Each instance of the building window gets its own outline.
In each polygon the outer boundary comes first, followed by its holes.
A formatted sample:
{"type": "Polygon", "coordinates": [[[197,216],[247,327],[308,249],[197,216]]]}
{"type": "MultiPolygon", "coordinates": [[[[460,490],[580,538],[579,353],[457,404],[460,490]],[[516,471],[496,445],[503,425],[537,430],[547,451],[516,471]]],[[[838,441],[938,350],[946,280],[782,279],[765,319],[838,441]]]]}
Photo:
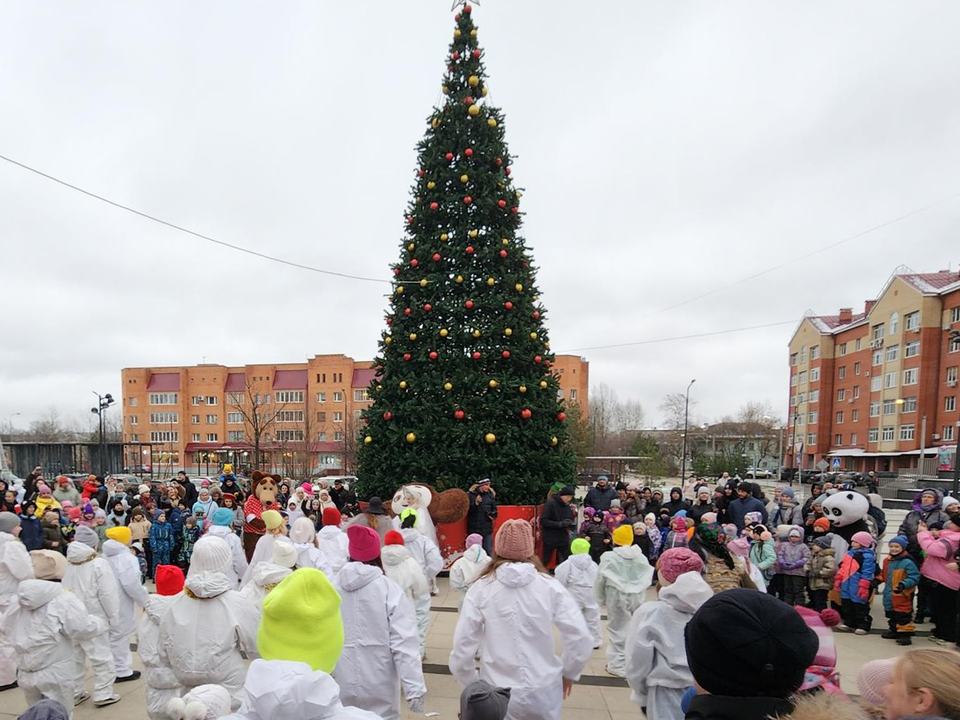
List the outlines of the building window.
{"type": "Polygon", "coordinates": [[[871,391],[876,392],[881,390],[882,386],[882,378],[880,375],[876,375],[871,378],[871,391]]]}
{"type": "Polygon", "coordinates": [[[200,442],[201,437],[199,433],[194,433],[192,434],[191,435],[191,441],[194,442],[200,442]]]}
{"type": "Polygon", "coordinates": [[[151,431],[150,436],[150,442],[155,443],[174,443],[179,442],[179,433],[175,431],[151,431]]]}
{"type": "Polygon", "coordinates": [[[903,385],[907,386],[914,385],[918,383],[918,368],[910,368],[903,371],[903,385]]]}
{"type": "Polygon", "coordinates": [[[299,410],[295,411],[281,411],[276,414],[276,422],[280,423],[303,422],[304,420],[304,410],[299,410]]]}
{"type": "Polygon", "coordinates": [[[898,331],[899,319],[899,315],[897,312],[893,312],[890,317],[890,336],[896,335],[898,331]]]}
{"type": "Polygon", "coordinates": [[[957,383],[958,377],[958,367],[956,366],[946,368],[946,381],[949,383],[957,383]]]}
{"type": "Polygon", "coordinates": [[[207,414],[205,420],[206,418],[206,424],[217,424],[219,420],[218,415],[214,414],[207,414]]]}
{"type": "Polygon", "coordinates": [[[228,442],[233,443],[241,443],[245,441],[245,433],[241,430],[236,431],[228,431],[228,442]]]}
{"type": "Polygon", "coordinates": [[[215,396],[205,396],[205,403],[209,406],[218,406],[218,398],[215,396]]]}
{"type": "Polygon", "coordinates": [[[810,359],[813,360],[819,359],[820,353],[819,344],[810,348],[810,359]]]}
{"type": "Polygon", "coordinates": [[[326,442],[327,438],[327,433],[324,431],[322,431],[318,433],[318,441],[321,442],[326,442]]]}
{"type": "Polygon", "coordinates": [[[915,426],[912,424],[909,424],[900,426],[899,439],[902,441],[909,441],[914,440],[915,436],[915,426]]]}
{"type": "Polygon", "coordinates": [[[954,438],[954,425],[946,425],[942,427],[941,439],[945,441],[952,441],[954,438]]]}
{"type": "Polygon", "coordinates": [[[838,402],[841,402],[845,400],[845,389],[840,388],[837,392],[837,398],[838,402]]]}
{"type": "Polygon", "coordinates": [[[191,405],[194,406],[198,406],[202,404],[203,402],[203,397],[201,396],[192,396],[191,399],[191,405]]]}
{"type": "Polygon", "coordinates": [[[812,389],[809,394],[809,402],[812,403],[818,402],[819,396],[819,389],[812,389]]]}
{"type": "Polygon", "coordinates": [[[883,401],[883,415],[892,415],[896,413],[896,401],[892,399],[887,399],[883,401]]]}
{"type": "Polygon", "coordinates": [[[920,352],[920,344],[921,344],[919,340],[914,340],[906,343],[905,348],[904,357],[908,358],[918,356],[920,352]]]}
{"type": "Polygon", "coordinates": [[[200,415],[194,414],[192,415],[191,416],[191,424],[200,424],[200,415]]]}
{"type": "Polygon", "coordinates": [[[802,346],[801,348],[800,355],[800,363],[803,364],[807,362],[807,350],[806,346],[802,346]]]}
{"type": "Polygon", "coordinates": [[[838,370],[838,379],[845,379],[846,375],[846,366],[840,366],[838,370]]]}
{"type": "Polygon", "coordinates": [[[343,413],[339,411],[333,413],[333,422],[338,423],[343,421],[343,413]]]}
{"type": "Polygon", "coordinates": [[[802,385],[807,383],[807,371],[801,371],[799,374],[799,383],[802,385]]]}
{"type": "Polygon", "coordinates": [[[820,367],[810,369],[810,383],[819,381],[820,373],[820,367]]]}
{"type": "Polygon", "coordinates": [[[281,404],[290,403],[303,403],[304,397],[303,391],[276,391],[275,396],[276,402],[281,404]]]}
{"type": "Polygon", "coordinates": [[[797,405],[797,396],[795,395],[791,395],[790,400],[790,407],[796,407],[797,405]]]}
{"type": "Polygon", "coordinates": [[[859,391],[859,387],[858,385],[853,387],[853,391],[852,396],[854,399],[858,399],[860,395],[859,391]]]}
{"type": "Polygon", "coordinates": [[[817,440],[817,435],[814,433],[808,433],[807,438],[807,444],[810,445],[815,445],[817,440]]]}
{"type": "Polygon", "coordinates": [[[320,403],[325,403],[326,401],[326,393],[324,392],[321,392],[317,393],[317,402],[320,403]]]}
{"type": "Polygon", "coordinates": [[[303,430],[291,429],[278,429],[275,434],[276,436],[276,441],[281,443],[290,442],[303,442],[304,438],[304,434],[303,430]]]}
{"type": "Polygon", "coordinates": [[[880,417],[880,401],[872,401],[869,406],[869,417],[880,417]]]}
{"type": "Polygon", "coordinates": [[[842,424],[844,420],[844,412],[839,410],[836,414],[836,424],[842,424]]]}
{"type": "Polygon", "coordinates": [[[795,375],[791,375],[791,387],[793,387],[797,386],[798,382],[798,375],[793,374],[795,375]]]}
{"type": "Polygon", "coordinates": [[[343,393],[341,392],[334,392],[333,395],[333,402],[343,402],[343,393]]]}
{"type": "Polygon", "coordinates": [[[129,407],[136,407],[138,404],[138,398],[134,397],[132,397],[128,399],[128,403],[129,407]]]}
{"type": "Polygon", "coordinates": [[[861,371],[861,364],[859,361],[854,363],[854,374],[858,376],[860,375],[861,371]]]}
{"type": "Polygon", "coordinates": [[[805,416],[802,414],[798,414],[796,417],[796,424],[801,425],[805,424],[804,423],[805,416]]]}
{"type": "Polygon", "coordinates": [[[818,411],[812,411],[808,413],[807,422],[811,424],[816,423],[818,419],[818,411]]]}
{"type": "Polygon", "coordinates": [[[790,365],[792,366],[796,366],[797,364],[798,358],[798,354],[796,353],[791,353],[790,356],[790,365]]]}
{"type": "Polygon", "coordinates": [[[952,337],[949,344],[949,353],[955,353],[960,351],[960,338],[956,337],[952,337]]]}
{"type": "Polygon", "coordinates": [[[851,415],[851,421],[855,423],[858,422],[859,418],[859,413],[858,409],[853,409],[851,415]]]}
{"type": "Polygon", "coordinates": [[[857,338],[855,342],[855,351],[860,351],[862,348],[862,342],[863,338],[857,338]]]}
{"type": "Polygon", "coordinates": [[[133,416],[129,416],[129,424],[132,425],[137,425],[138,423],[138,416],[132,415],[133,416]]]}
{"type": "Polygon", "coordinates": [[[842,434],[840,433],[835,434],[834,443],[837,447],[838,446],[842,445],[842,434]]]}
{"type": "Polygon", "coordinates": [[[229,412],[226,416],[227,424],[243,424],[243,417],[242,413],[238,412],[229,412]]]}
{"type": "Polygon", "coordinates": [[[152,424],[175,424],[179,423],[179,413],[173,412],[158,412],[149,414],[149,422],[152,424]]]}
{"type": "Polygon", "coordinates": [[[881,323],[872,327],[872,340],[882,340],[884,336],[884,324],[881,323]]]}
{"type": "Polygon", "coordinates": [[[176,405],[178,401],[178,393],[153,393],[149,395],[149,405],[176,405]]]}
{"type": "Polygon", "coordinates": [[[230,405],[242,405],[244,402],[244,393],[231,392],[226,395],[226,403],[230,405]]]}
{"type": "Polygon", "coordinates": [[[911,330],[918,329],[920,326],[920,315],[919,311],[915,311],[915,312],[905,315],[905,330],[911,330]]]}
{"type": "Polygon", "coordinates": [[[139,435],[137,434],[130,434],[129,437],[129,441],[132,442],[138,442],[139,440],[139,435]]]}
{"type": "Polygon", "coordinates": [[[868,431],[868,442],[873,443],[878,442],[879,436],[879,428],[870,428],[868,431]]]}
{"type": "Polygon", "coordinates": [[[334,441],[337,442],[342,442],[344,438],[344,436],[343,432],[338,431],[334,433],[334,441]]]}
{"type": "Polygon", "coordinates": [[[950,322],[953,323],[960,322],[960,307],[955,307],[950,309],[950,322]]]}
{"type": "Polygon", "coordinates": [[[899,345],[892,345],[886,348],[886,362],[893,362],[897,360],[899,356],[899,345]]]}
{"type": "Polygon", "coordinates": [[[317,421],[320,422],[326,422],[326,412],[324,411],[318,411],[317,414],[317,421]]]}
{"type": "Polygon", "coordinates": [[[882,441],[890,441],[894,440],[895,436],[895,426],[884,426],[882,429],[882,441]]]}
{"type": "MultiPolygon", "coordinates": [[[[884,383],[884,388],[897,388],[898,373],[896,371],[892,371],[885,374],[884,383]]],[[[906,379],[906,372],[905,377],[906,379]]]]}
{"type": "Polygon", "coordinates": [[[364,402],[369,401],[369,393],[368,389],[354,389],[354,402],[364,402]]]}
{"type": "Polygon", "coordinates": [[[845,342],[839,345],[839,355],[844,357],[847,353],[847,343],[845,342]]]}
{"type": "Polygon", "coordinates": [[[575,401],[577,397],[577,393],[576,389],[571,389],[569,392],[569,398],[571,401],[575,401]]]}
{"type": "Polygon", "coordinates": [[[857,433],[851,433],[850,440],[850,444],[854,446],[857,444],[857,433]]]}
{"type": "Polygon", "coordinates": [[[216,433],[208,433],[206,436],[206,441],[209,442],[213,443],[214,442],[218,442],[218,434],[216,433]]]}
{"type": "Polygon", "coordinates": [[[907,413],[916,412],[917,406],[917,400],[916,396],[904,398],[904,402],[901,408],[901,413],[907,413]]]}
{"type": "Polygon", "coordinates": [[[944,409],[945,412],[952,412],[956,410],[956,396],[950,396],[946,397],[945,396],[944,409]]]}
{"type": "Polygon", "coordinates": [[[881,365],[883,360],[883,350],[875,350],[872,355],[872,365],[881,365]]]}

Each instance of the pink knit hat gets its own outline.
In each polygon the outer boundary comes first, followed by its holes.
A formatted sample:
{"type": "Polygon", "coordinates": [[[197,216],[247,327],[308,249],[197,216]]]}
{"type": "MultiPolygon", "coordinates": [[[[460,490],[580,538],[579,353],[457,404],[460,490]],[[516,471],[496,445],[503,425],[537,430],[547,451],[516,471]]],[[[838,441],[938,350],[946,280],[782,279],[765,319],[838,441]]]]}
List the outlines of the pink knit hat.
{"type": "Polygon", "coordinates": [[[856,680],[859,693],[864,700],[873,705],[883,706],[886,702],[884,687],[891,681],[898,658],[892,658],[872,660],[864,664],[858,672],[856,680]]]}
{"type": "Polygon", "coordinates": [[[468,548],[478,545],[481,545],[483,541],[483,537],[479,534],[473,533],[466,537],[465,543],[465,547],[468,548]]]}
{"type": "Polygon", "coordinates": [[[360,562],[367,562],[380,556],[380,539],[378,533],[369,527],[358,525],[348,527],[346,533],[348,537],[348,554],[352,560],[360,562]]]}
{"type": "Polygon", "coordinates": [[[532,527],[528,521],[520,519],[511,519],[503,523],[495,538],[495,551],[498,556],[505,559],[519,561],[526,560],[534,555],[535,550],[532,527]]]}
{"type": "Polygon", "coordinates": [[[875,541],[872,535],[865,531],[859,531],[851,536],[851,542],[857,542],[861,547],[866,548],[872,547],[875,545],[875,541]]]}
{"type": "Polygon", "coordinates": [[[706,523],[717,522],[718,517],[717,513],[713,512],[706,512],[701,517],[701,522],[706,523]]]}
{"type": "Polygon", "coordinates": [[[307,496],[314,496],[314,491],[313,486],[309,483],[306,482],[302,484],[301,488],[307,496]]]}
{"type": "Polygon", "coordinates": [[[742,537],[729,541],[726,546],[729,554],[739,557],[746,557],[749,555],[750,543],[748,539],[744,537],[742,537]]]}
{"type": "Polygon", "coordinates": [[[698,554],[686,548],[670,548],[660,556],[657,566],[659,577],[668,584],[674,583],[679,576],[687,572],[701,572],[703,568],[703,561],[698,554]]]}

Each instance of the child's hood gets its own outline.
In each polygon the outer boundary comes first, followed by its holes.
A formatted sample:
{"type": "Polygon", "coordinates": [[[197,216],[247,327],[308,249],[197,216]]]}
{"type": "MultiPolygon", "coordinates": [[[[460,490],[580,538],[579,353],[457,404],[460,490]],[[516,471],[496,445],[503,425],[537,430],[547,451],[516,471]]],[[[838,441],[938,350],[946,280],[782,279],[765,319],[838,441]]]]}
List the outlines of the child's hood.
{"type": "Polygon", "coordinates": [[[507,586],[513,588],[526,586],[535,580],[539,573],[536,567],[530,563],[524,562],[512,562],[500,566],[496,571],[496,577],[498,581],[507,586]]]}
{"type": "Polygon", "coordinates": [[[103,544],[102,548],[104,556],[111,557],[125,553],[129,553],[129,548],[125,545],[117,541],[108,538],[103,544]]]}
{"type": "Polygon", "coordinates": [[[381,553],[381,559],[384,565],[394,566],[399,565],[411,557],[409,552],[404,545],[387,545],[382,548],[381,553]]]}
{"type": "Polygon", "coordinates": [[[383,575],[382,570],[376,567],[357,562],[348,562],[343,566],[338,575],[338,583],[340,588],[348,592],[354,592],[364,587],[383,575]]]}
{"type": "Polygon", "coordinates": [[[292,569],[275,564],[271,562],[261,562],[254,567],[252,573],[252,581],[259,587],[263,587],[281,582],[287,576],[292,573],[292,569]]]}
{"type": "Polygon", "coordinates": [[[700,574],[695,572],[688,572],[680,575],[674,583],[660,590],[658,599],[679,612],[692,615],[713,595],[713,591],[700,574]]]}
{"type": "Polygon", "coordinates": [[[234,589],[235,585],[226,575],[220,572],[202,572],[187,576],[185,584],[185,588],[197,598],[205,599],[215,597],[221,595],[229,590],[234,589]]]}
{"type": "Polygon", "coordinates": [[[28,579],[20,582],[18,589],[18,601],[21,607],[28,609],[35,610],[46,605],[65,591],[59,583],[45,580],[28,579]]]}
{"type": "Polygon", "coordinates": [[[85,543],[75,541],[68,544],[66,556],[69,563],[74,564],[82,564],[86,562],[96,555],[96,550],[85,543]]]}
{"type": "Polygon", "coordinates": [[[314,671],[305,663],[290,661],[257,659],[251,664],[244,687],[247,717],[253,720],[319,720],[336,717],[344,713],[339,697],[339,687],[330,675],[321,671],[314,671]]]}

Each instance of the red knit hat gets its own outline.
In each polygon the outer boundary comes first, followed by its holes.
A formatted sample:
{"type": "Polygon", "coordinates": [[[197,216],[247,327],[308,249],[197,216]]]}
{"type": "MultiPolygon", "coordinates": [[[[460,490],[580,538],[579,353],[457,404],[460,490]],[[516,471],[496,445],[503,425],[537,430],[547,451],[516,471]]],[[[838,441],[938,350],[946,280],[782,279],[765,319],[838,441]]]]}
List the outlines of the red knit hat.
{"type": "Polygon", "coordinates": [[[378,533],[369,527],[358,525],[352,525],[346,530],[349,542],[348,547],[349,556],[353,561],[365,562],[373,560],[380,556],[380,539],[378,533]]]}
{"type": "Polygon", "coordinates": [[[326,507],[322,513],[322,524],[324,527],[329,526],[339,526],[341,522],[342,518],[340,511],[335,507],[326,507]]]}
{"type": "Polygon", "coordinates": [[[386,533],[384,543],[386,545],[401,545],[401,546],[405,544],[403,537],[401,533],[395,530],[392,530],[386,533]]]}
{"type": "Polygon", "coordinates": [[[157,593],[162,596],[171,596],[180,593],[183,589],[185,580],[183,571],[179,567],[172,565],[158,565],[156,569],[155,581],[157,593]]]}
{"type": "Polygon", "coordinates": [[[827,518],[823,517],[815,520],[813,526],[815,530],[829,531],[831,527],[830,521],[827,518]]]}

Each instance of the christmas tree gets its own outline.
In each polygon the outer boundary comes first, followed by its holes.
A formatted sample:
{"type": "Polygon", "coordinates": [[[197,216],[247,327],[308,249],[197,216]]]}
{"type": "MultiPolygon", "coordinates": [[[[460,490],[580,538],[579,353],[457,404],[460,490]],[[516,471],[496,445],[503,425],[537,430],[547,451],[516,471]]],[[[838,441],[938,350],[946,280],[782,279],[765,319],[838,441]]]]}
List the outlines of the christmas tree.
{"type": "Polygon", "coordinates": [[[493,478],[501,504],[540,504],[553,483],[574,481],[576,459],[567,445],[566,421],[544,320],[547,313],[537,297],[536,270],[520,230],[519,192],[511,178],[511,159],[505,142],[502,111],[488,103],[483,57],[469,4],[458,13],[442,88],[445,102],[428,117],[425,138],[418,144],[418,168],[406,214],[400,261],[393,265],[393,290],[370,393],[374,404],[362,413],[366,424],[360,435],[358,483],[361,494],[389,497],[402,482],[425,482],[440,488],[467,487],[484,477],[493,478]]]}

